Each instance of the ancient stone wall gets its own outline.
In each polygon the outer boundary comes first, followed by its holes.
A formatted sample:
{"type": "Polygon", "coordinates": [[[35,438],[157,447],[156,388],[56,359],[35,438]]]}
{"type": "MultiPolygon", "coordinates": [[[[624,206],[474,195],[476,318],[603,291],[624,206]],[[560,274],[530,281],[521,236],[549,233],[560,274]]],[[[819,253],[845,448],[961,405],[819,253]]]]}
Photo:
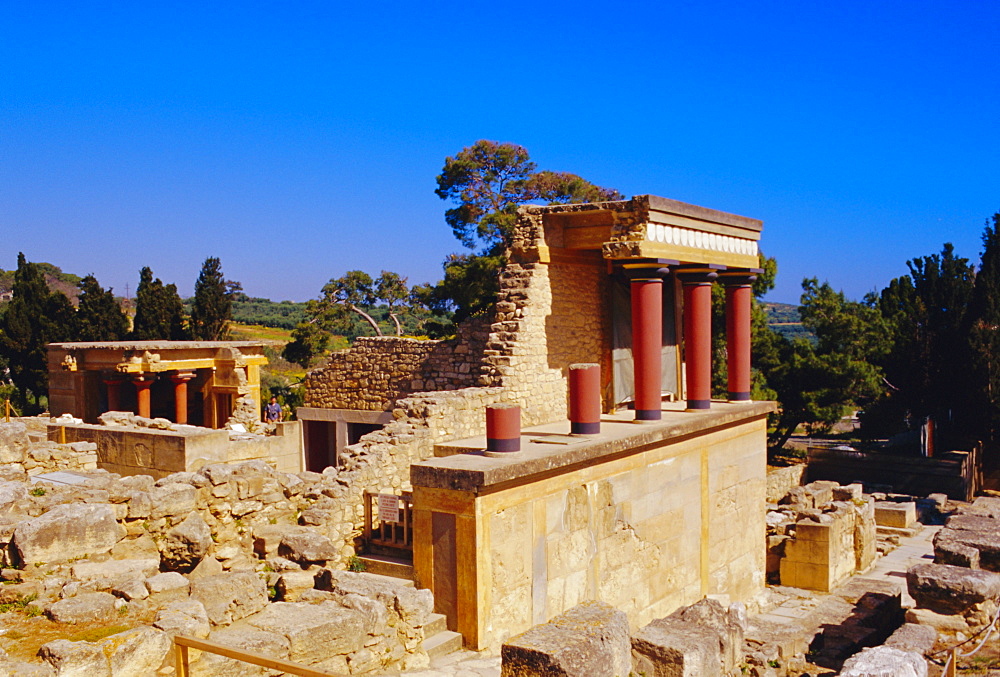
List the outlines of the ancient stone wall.
{"type": "Polygon", "coordinates": [[[352,347],[334,353],[329,363],[309,373],[306,380],[306,407],[384,411],[389,410],[397,399],[415,392],[457,389],[479,385],[480,363],[488,329],[482,320],[473,320],[460,327],[455,339],[442,341],[415,339],[391,336],[375,337],[358,337],[352,347]]]}

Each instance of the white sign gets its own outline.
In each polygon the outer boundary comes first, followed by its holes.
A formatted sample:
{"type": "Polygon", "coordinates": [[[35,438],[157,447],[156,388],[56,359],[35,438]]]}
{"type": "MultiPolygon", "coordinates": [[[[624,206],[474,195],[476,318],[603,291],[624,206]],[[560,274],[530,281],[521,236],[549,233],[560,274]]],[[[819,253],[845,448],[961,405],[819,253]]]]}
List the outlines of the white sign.
{"type": "Polygon", "coordinates": [[[381,522],[387,522],[396,523],[400,521],[399,516],[399,498],[394,494],[378,494],[377,500],[378,506],[378,517],[381,522]]]}

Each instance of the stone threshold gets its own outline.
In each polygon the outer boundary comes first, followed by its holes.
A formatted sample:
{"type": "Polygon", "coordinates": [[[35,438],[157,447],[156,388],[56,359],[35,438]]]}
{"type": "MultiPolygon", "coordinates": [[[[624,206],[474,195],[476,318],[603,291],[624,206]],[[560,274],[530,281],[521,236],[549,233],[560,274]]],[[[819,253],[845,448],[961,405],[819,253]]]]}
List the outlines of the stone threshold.
{"type": "Polygon", "coordinates": [[[568,471],[608,457],[633,453],[762,418],[777,408],[774,402],[736,402],[714,401],[708,410],[685,410],[683,403],[664,403],[663,418],[659,421],[635,421],[630,411],[601,416],[601,434],[584,436],[568,434],[569,422],[563,421],[522,429],[520,451],[487,456],[485,435],[435,444],[435,457],[411,465],[411,482],[413,486],[458,490],[479,493],[509,482],[523,481],[537,475],[568,471]]]}

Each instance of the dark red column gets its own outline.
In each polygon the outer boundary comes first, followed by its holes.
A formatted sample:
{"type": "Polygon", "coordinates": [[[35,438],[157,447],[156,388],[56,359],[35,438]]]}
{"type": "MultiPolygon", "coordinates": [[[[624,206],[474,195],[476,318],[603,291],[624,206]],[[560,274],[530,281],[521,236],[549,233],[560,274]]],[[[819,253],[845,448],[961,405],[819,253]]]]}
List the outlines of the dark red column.
{"type": "Polygon", "coordinates": [[[137,414],[142,417],[149,418],[151,415],[151,403],[150,388],[156,377],[145,375],[139,375],[132,378],[136,389],[137,403],[137,414]]]}
{"type": "Polygon", "coordinates": [[[662,297],[662,278],[658,276],[641,277],[633,274],[631,282],[632,355],[633,359],[635,396],[634,403],[636,420],[658,420],[662,418],[661,403],[662,297]]]}
{"type": "Polygon", "coordinates": [[[600,433],[601,398],[600,377],[600,365],[592,363],[582,363],[569,365],[569,409],[571,425],[571,434],[591,435],[600,433]]]}
{"type": "Polygon", "coordinates": [[[720,276],[725,285],[726,293],[727,368],[728,390],[729,401],[750,401],[751,381],[751,320],[752,282],[756,279],[755,270],[750,271],[728,271],[720,276]]]}
{"type": "Polygon", "coordinates": [[[515,452],[520,451],[520,406],[512,404],[497,404],[486,407],[487,453],[494,452],[515,452]]]}
{"type": "Polygon", "coordinates": [[[684,307],[684,348],[687,409],[709,409],[711,404],[711,315],[712,281],[719,274],[713,270],[704,269],[678,273],[683,285],[684,307]]]}
{"type": "Polygon", "coordinates": [[[120,393],[120,388],[122,383],[121,379],[107,379],[103,381],[107,388],[107,401],[108,411],[120,411],[121,402],[120,393]]]}
{"type": "Polygon", "coordinates": [[[175,411],[175,422],[179,424],[186,424],[188,419],[187,402],[188,404],[187,384],[195,375],[189,372],[178,372],[170,377],[174,385],[175,411]]]}

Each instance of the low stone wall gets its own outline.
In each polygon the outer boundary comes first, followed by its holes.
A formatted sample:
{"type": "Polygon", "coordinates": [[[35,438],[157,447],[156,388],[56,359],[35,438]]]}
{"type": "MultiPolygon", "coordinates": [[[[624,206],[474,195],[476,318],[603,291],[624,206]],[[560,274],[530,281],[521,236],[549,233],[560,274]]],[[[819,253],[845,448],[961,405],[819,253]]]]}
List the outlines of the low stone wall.
{"type": "Polygon", "coordinates": [[[0,476],[7,478],[15,478],[25,475],[31,476],[59,471],[82,471],[95,470],[98,466],[98,457],[96,444],[84,441],[74,441],[63,443],[53,441],[39,440],[31,441],[26,423],[18,421],[7,423],[0,423],[0,476]]]}
{"type": "Polygon", "coordinates": [[[187,426],[164,429],[65,423],[49,424],[48,434],[50,439],[61,439],[63,435],[68,442],[86,442],[96,445],[98,466],[121,475],[145,474],[160,478],[175,472],[194,471],[207,464],[244,461],[257,459],[266,460],[283,472],[297,472],[302,469],[301,424],[296,421],[277,423],[276,435],[235,434],[230,431],[187,426]]]}
{"type": "Polygon", "coordinates": [[[768,503],[775,504],[791,492],[794,488],[802,485],[807,467],[805,463],[781,467],[769,467],[767,473],[767,486],[766,499],[768,503]]]}
{"type": "Polygon", "coordinates": [[[386,411],[398,398],[417,392],[458,389],[480,385],[480,362],[487,336],[486,328],[482,321],[473,320],[462,325],[454,339],[444,341],[415,339],[391,336],[373,337],[358,337],[350,348],[335,352],[327,364],[307,374],[305,406],[323,408],[386,411]]]}
{"type": "Polygon", "coordinates": [[[509,636],[545,621],[587,599],[603,601],[625,612],[633,625],[640,625],[709,594],[725,594],[753,605],[764,584],[764,564],[765,418],[771,404],[727,405],[707,413],[668,412],[660,423],[637,426],[630,420],[602,422],[602,434],[593,440],[575,440],[565,446],[543,442],[558,439],[552,431],[525,432],[520,454],[501,458],[463,454],[427,460],[411,468],[414,504],[414,563],[416,576],[434,592],[439,612],[448,615],[452,628],[462,633],[468,647],[496,648],[509,636]]]}

